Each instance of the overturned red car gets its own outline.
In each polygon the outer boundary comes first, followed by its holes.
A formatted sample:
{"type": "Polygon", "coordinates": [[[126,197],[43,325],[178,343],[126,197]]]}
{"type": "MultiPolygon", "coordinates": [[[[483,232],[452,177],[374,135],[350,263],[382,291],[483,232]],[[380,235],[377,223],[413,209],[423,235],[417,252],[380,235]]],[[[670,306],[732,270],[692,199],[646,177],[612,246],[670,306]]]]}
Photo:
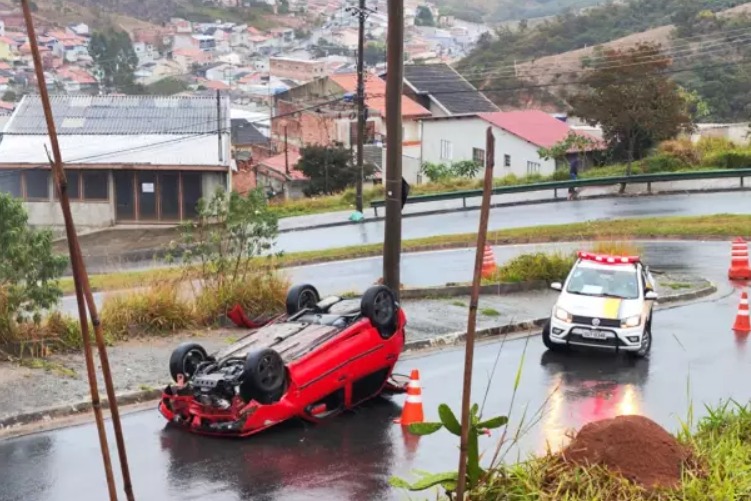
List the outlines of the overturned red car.
{"type": "Polygon", "coordinates": [[[158,409],[166,419],[196,433],[230,436],[249,436],[293,417],[315,422],[333,416],[378,395],[405,392],[406,384],[395,382],[393,370],[404,345],[406,318],[390,288],[383,286],[373,286],[359,299],[329,297],[322,300],[314,286],[304,284],[291,288],[287,296],[285,315],[252,331],[225,350],[211,356],[197,343],[188,342],[176,347],[170,359],[170,372],[175,383],[165,387],[158,409]]]}

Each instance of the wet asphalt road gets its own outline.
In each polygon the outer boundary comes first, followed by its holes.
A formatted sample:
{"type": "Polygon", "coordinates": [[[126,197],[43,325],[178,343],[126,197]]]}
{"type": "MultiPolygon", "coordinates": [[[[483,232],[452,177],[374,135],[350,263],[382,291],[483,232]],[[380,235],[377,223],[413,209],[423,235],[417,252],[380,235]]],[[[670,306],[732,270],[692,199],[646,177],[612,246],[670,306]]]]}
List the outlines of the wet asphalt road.
{"type": "MultiPolygon", "coordinates": [[[[722,193],[596,199],[504,207],[491,209],[488,229],[496,230],[544,225],[553,225],[596,220],[650,217],[691,216],[727,213],[746,213],[742,208],[751,206],[751,192],[728,192],[722,193]]],[[[286,252],[306,251],[384,242],[384,221],[374,221],[358,225],[314,229],[284,233],[279,236],[277,248],[286,252]]],[[[479,212],[474,210],[410,217],[403,220],[403,240],[442,235],[477,232],[479,212]]]]}
{"type": "MultiPolygon", "coordinates": [[[[561,443],[565,431],[592,420],[630,413],[646,414],[674,431],[692,403],[698,417],[703,413],[703,405],[727,398],[748,401],[751,361],[746,338],[737,338],[731,330],[738,303],[738,291],[725,280],[729,254],[728,243],[646,243],[644,257],[654,269],[694,272],[712,280],[719,286],[718,294],[698,302],[655,312],[653,353],[649,360],[635,361],[608,354],[553,355],[545,351],[538,337],[479,345],[476,353],[473,401],[481,401],[497,359],[497,366],[485,404],[485,416],[508,413],[516,370],[523,359],[521,383],[511,413],[511,431],[515,431],[526,407],[528,424],[534,420],[530,417],[550,398],[541,419],[508,449],[507,462],[561,443]]],[[[411,470],[442,471],[455,468],[457,438],[445,432],[422,438],[407,437],[390,421],[398,415],[403,396],[390,401],[377,401],[316,428],[296,422],[243,441],[202,438],[167,427],[156,410],[134,413],[123,418],[137,499],[148,500],[300,500],[309,499],[354,500],[406,499],[404,494],[388,488],[388,478],[394,474],[409,476],[411,470]]],[[[102,500],[106,497],[95,427],[86,425],[0,442],[0,500],[102,500]]],[[[437,404],[445,401],[457,409],[460,401],[463,347],[403,359],[399,366],[401,373],[420,368],[426,417],[435,420],[437,404]]],[[[499,433],[482,440],[483,447],[494,447],[499,433]]]]}

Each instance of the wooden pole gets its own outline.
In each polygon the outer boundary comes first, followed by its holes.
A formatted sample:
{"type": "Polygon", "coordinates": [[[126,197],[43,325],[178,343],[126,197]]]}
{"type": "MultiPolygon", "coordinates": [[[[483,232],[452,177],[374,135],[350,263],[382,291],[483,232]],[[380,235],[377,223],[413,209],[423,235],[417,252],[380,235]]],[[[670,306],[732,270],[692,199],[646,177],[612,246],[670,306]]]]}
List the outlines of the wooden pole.
{"type": "Polygon", "coordinates": [[[116,397],[113,386],[104,338],[78,241],[67,192],[67,184],[53,116],[43,70],[28,0],[21,1],[39,89],[53,154],[52,168],[64,219],[78,306],[87,371],[92,399],[92,404],[98,431],[110,499],[116,501],[117,497],[109,450],[98,389],[86,313],[87,303],[94,329],[113,423],[122,471],[126,497],[130,501],[134,499],[116,397]]]}
{"type": "Polygon", "coordinates": [[[471,395],[471,389],[473,366],[476,320],[478,306],[484,250],[486,243],[490,204],[492,194],[495,142],[491,127],[488,127],[486,138],[486,164],[479,227],[478,232],[475,263],[472,286],[467,326],[461,418],[461,432],[459,466],[457,489],[457,500],[464,501],[467,471],[466,458],[467,460],[471,395]]]}

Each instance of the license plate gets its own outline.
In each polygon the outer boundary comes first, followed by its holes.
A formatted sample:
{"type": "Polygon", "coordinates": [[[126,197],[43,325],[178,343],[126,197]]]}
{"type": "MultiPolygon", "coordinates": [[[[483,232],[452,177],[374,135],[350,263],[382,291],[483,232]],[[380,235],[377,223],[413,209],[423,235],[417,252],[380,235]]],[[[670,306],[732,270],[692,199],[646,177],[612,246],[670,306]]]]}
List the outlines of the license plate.
{"type": "Polygon", "coordinates": [[[580,335],[584,338],[595,339],[602,340],[610,338],[610,333],[603,331],[583,329],[576,329],[576,333],[580,335]]]}

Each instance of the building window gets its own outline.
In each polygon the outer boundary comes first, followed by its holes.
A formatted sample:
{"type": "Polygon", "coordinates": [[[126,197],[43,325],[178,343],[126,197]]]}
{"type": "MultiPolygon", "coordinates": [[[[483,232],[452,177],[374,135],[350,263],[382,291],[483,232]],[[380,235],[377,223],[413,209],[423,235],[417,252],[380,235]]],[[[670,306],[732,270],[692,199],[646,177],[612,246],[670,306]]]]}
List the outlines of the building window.
{"type": "Polygon", "coordinates": [[[528,161],[527,164],[527,173],[528,175],[535,174],[539,174],[541,168],[541,164],[536,162],[528,161]]]}
{"type": "Polygon", "coordinates": [[[49,186],[50,178],[50,170],[31,170],[24,173],[25,177],[26,199],[29,200],[49,200],[50,194],[49,186]]]}
{"type": "Polygon", "coordinates": [[[477,148],[473,148],[472,153],[472,158],[475,163],[479,165],[484,166],[485,164],[485,152],[483,149],[477,148]]]}
{"type": "Polygon", "coordinates": [[[504,167],[509,168],[511,167],[511,156],[507,154],[505,154],[504,157],[504,167]]]}
{"type": "Polygon", "coordinates": [[[0,171],[0,193],[7,193],[14,197],[22,197],[21,186],[21,176],[20,172],[12,170],[0,171]]]}
{"type": "Polygon", "coordinates": [[[440,156],[442,160],[452,160],[452,142],[445,140],[441,140],[440,147],[441,147],[440,156]]]}
{"type": "Polygon", "coordinates": [[[82,192],[84,200],[93,201],[105,201],[109,199],[109,177],[107,171],[90,170],[92,171],[81,171],[81,175],[83,188],[82,192]]]}

